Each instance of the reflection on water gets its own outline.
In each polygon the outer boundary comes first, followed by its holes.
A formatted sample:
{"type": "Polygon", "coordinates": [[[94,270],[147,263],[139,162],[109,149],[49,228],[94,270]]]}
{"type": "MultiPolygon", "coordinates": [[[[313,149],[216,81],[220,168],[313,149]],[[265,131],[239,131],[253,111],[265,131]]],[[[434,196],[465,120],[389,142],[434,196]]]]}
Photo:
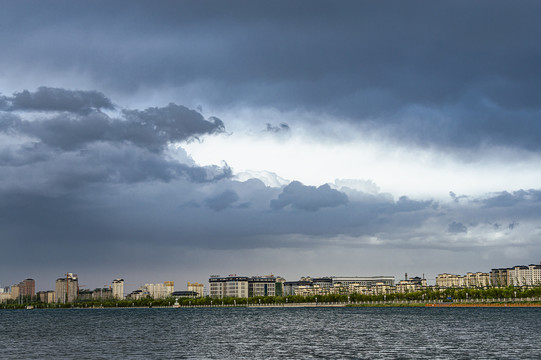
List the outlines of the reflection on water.
{"type": "Polygon", "coordinates": [[[247,358],[292,358],[439,359],[541,359],[541,308],[290,308],[206,308],[202,309],[146,309],[38,310],[0,311],[0,359],[19,359],[75,358],[82,359],[155,358],[232,359],[247,358]]]}

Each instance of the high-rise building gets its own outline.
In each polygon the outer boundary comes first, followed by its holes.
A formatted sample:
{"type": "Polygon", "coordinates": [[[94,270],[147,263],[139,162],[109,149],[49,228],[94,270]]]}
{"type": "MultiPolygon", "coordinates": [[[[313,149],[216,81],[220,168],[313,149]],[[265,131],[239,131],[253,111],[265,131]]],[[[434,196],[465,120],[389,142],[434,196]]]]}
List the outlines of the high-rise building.
{"type": "Polygon", "coordinates": [[[56,300],[61,303],[72,302],[76,300],[78,296],[79,287],[78,284],[78,278],[76,274],[71,273],[67,273],[65,278],[57,278],[55,286],[56,300]]]}
{"type": "Polygon", "coordinates": [[[35,296],[35,280],[33,279],[26,279],[17,284],[19,285],[19,289],[20,295],[24,298],[31,298],[35,296]]]}
{"type": "Polygon", "coordinates": [[[43,302],[44,303],[54,303],[56,300],[55,291],[49,290],[51,291],[41,291],[37,293],[37,294],[39,301],[43,302]]]}
{"type": "Polygon", "coordinates": [[[20,288],[18,284],[16,285],[11,286],[11,299],[18,299],[20,295],[20,288]]]}
{"type": "Polygon", "coordinates": [[[120,300],[124,299],[124,280],[119,278],[114,280],[113,279],[112,286],[113,298],[120,300]]]}
{"type": "Polygon", "coordinates": [[[187,290],[190,291],[197,293],[198,298],[199,297],[203,297],[204,295],[204,285],[196,282],[197,283],[192,283],[188,282],[187,285],[187,290]]]}

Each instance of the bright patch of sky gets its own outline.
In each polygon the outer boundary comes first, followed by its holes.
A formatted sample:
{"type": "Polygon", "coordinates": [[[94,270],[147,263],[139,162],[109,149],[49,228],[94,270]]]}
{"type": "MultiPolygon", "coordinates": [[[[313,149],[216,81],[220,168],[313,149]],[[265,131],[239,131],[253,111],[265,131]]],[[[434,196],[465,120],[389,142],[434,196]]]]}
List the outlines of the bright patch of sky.
{"type": "Polygon", "coordinates": [[[253,128],[253,113],[241,112],[227,114],[223,117],[228,133],[207,137],[201,142],[194,141],[183,145],[190,156],[200,165],[220,164],[224,160],[232,167],[235,174],[242,174],[242,180],[249,174],[264,181],[268,186],[276,186],[280,181],[270,180],[273,174],[283,179],[300,181],[308,185],[320,185],[326,183],[334,183],[336,179],[350,179],[371,180],[379,186],[382,192],[388,192],[397,197],[406,194],[417,197],[448,198],[450,191],[460,194],[478,195],[509,189],[527,189],[536,187],[541,179],[541,157],[500,148],[481,149],[474,153],[449,155],[440,150],[415,148],[375,138],[373,134],[352,126],[335,121],[330,132],[328,126],[323,126],[325,120],[314,121],[315,126],[308,128],[304,120],[309,117],[318,119],[316,114],[281,114],[271,111],[262,111],[260,128],[253,128]],[[286,133],[265,133],[265,123],[276,125],[282,122],[290,124],[292,129],[286,133]]]}

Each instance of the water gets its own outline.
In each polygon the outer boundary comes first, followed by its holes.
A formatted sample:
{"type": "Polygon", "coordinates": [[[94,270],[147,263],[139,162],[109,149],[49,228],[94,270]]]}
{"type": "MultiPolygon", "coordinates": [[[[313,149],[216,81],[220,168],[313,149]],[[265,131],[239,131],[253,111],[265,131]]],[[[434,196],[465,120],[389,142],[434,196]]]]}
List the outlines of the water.
{"type": "Polygon", "coordinates": [[[0,311],[0,358],[5,359],[204,359],[265,359],[274,358],[297,359],[319,358],[338,359],[541,359],[541,308],[262,308],[206,308],[202,309],[105,309],[77,310],[67,309],[0,311]]]}

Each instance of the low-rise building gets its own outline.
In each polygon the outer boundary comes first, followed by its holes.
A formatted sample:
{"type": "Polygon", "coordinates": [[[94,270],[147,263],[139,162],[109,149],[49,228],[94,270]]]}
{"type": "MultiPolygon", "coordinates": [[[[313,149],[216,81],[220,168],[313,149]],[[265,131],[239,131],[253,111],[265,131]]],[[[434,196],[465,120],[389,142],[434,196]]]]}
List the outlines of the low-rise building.
{"type": "Polygon", "coordinates": [[[425,290],[427,287],[427,283],[426,279],[418,277],[414,277],[407,279],[399,281],[399,282],[396,286],[396,291],[402,293],[406,293],[420,291],[425,290]]]}
{"type": "Polygon", "coordinates": [[[200,297],[199,293],[196,293],[198,292],[187,290],[189,291],[176,291],[171,294],[172,296],[177,298],[181,297],[185,297],[194,298],[200,297]]]}
{"type": "Polygon", "coordinates": [[[236,274],[232,274],[226,277],[222,277],[218,275],[212,275],[209,279],[209,292],[210,296],[215,298],[232,297],[240,297],[273,296],[277,296],[277,290],[281,294],[284,287],[287,287],[287,283],[283,278],[272,275],[247,277],[248,276],[237,276],[236,274]]]}
{"type": "Polygon", "coordinates": [[[276,296],[276,288],[275,284],[277,279],[272,275],[268,276],[258,276],[252,277],[248,279],[248,297],[269,296],[276,296]]]}
{"type": "Polygon", "coordinates": [[[348,286],[350,284],[358,284],[362,286],[366,286],[370,287],[379,283],[384,284],[388,286],[394,286],[395,279],[394,276],[379,276],[361,277],[356,276],[352,277],[331,277],[333,286],[335,284],[340,284],[344,286],[348,286]]]}
{"type": "Polygon", "coordinates": [[[88,289],[79,289],[79,295],[78,299],[82,301],[88,301],[93,300],[93,291],[88,289]]]}
{"type": "MultiPolygon", "coordinates": [[[[102,288],[97,288],[92,291],[90,291],[91,298],[94,300],[108,300],[113,298],[113,292],[112,288],[108,287],[104,287],[102,288]]],[[[86,296],[89,293],[85,293],[86,296]]]]}
{"type": "Polygon", "coordinates": [[[232,297],[236,297],[247,298],[249,294],[248,291],[248,282],[249,278],[244,276],[236,276],[234,273],[226,277],[222,277],[214,275],[209,278],[210,292],[210,296],[216,298],[232,297]]]}
{"type": "Polygon", "coordinates": [[[465,276],[443,273],[445,274],[439,274],[436,278],[436,286],[442,288],[482,288],[490,286],[491,275],[489,273],[475,272],[477,273],[468,272],[465,276]]]}

